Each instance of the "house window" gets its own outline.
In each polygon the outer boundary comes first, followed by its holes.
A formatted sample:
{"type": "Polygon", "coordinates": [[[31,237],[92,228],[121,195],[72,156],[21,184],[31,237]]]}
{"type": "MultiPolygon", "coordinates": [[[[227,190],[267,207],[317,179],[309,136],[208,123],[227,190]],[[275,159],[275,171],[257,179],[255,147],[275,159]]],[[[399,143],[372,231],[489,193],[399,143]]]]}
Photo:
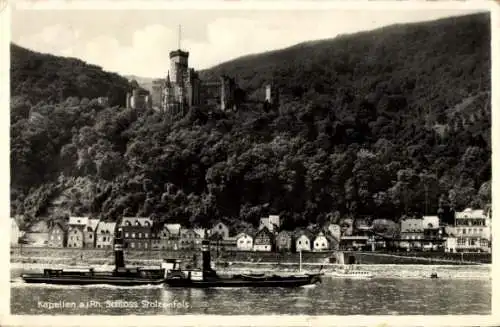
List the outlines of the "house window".
{"type": "Polygon", "coordinates": [[[135,243],[133,242],[131,242],[131,248],[135,248],[135,243]]]}
{"type": "Polygon", "coordinates": [[[135,238],[135,233],[132,233],[132,238],[135,238]]]}
{"type": "MultiPolygon", "coordinates": [[[[148,233],[145,233],[145,238],[148,238],[148,233]]],[[[153,235],[153,237],[154,237],[154,236],[153,235]]]]}
{"type": "Polygon", "coordinates": [[[58,236],[58,240],[61,240],[61,236],[58,236]]]}
{"type": "Polygon", "coordinates": [[[142,238],[142,233],[138,233],[138,238],[142,238]]]}
{"type": "Polygon", "coordinates": [[[144,245],[144,248],[148,249],[146,248],[148,248],[148,244],[146,242],[144,245]]]}
{"type": "Polygon", "coordinates": [[[89,238],[92,239],[92,234],[89,234],[89,238]]]}
{"type": "Polygon", "coordinates": [[[247,244],[250,244],[250,240],[249,241],[248,239],[247,244]]]}
{"type": "Polygon", "coordinates": [[[127,237],[129,237],[129,233],[127,233],[129,232],[125,233],[125,237],[129,238],[127,237]]]}

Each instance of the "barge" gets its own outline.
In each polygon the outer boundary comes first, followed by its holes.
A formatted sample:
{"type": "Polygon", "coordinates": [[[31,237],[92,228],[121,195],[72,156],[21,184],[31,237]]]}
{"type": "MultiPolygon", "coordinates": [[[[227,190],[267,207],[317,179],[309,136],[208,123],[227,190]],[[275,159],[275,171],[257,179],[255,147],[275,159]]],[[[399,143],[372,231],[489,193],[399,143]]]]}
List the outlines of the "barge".
{"type": "Polygon", "coordinates": [[[202,268],[198,269],[182,270],[180,266],[181,260],[173,259],[166,260],[166,264],[170,264],[172,267],[167,268],[165,282],[168,286],[173,287],[198,288],[223,287],[296,287],[315,284],[321,282],[321,273],[311,274],[279,275],[275,274],[271,275],[261,274],[238,274],[231,276],[220,276],[211,266],[211,260],[208,240],[202,240],[202,268]]]}
{"type": "Polygon", "coordinates": [[[110,271],[97,271],[93,268],[77,269],[72,268],[62,269],[44,269],[42,273],[36,273],[22,274],[21,278],[27,283],[66,285],[86,285],[103,284],[121,286],[136,286],[162,284],[165,279],[165,269],[161,267],[157,268],[125,267],[123,248],[123,240],[121,236],[121,232],[119,230],[114,242],[115,266],[114,270],[110,271]]]}

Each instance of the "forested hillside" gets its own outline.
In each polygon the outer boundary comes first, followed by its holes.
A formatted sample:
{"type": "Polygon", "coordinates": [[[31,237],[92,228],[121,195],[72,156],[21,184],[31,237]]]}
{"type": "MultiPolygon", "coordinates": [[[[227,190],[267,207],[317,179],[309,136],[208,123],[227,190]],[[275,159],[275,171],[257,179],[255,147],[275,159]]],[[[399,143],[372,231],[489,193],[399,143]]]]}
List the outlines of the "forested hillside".
{"type": "MultiPolygon", "coordinates": [[[[379,30],[322,41],[305,43],[286,49],[238,59],[203,72],[204,78],[224,73],[235,77],[251,98],[261,97],[262,86],[271,80],[282,89],[280,109],[266,112],[254,102],[233,113],[216,112],[209,115],[201,107],[171,126],[160,113],[136,111],[119,107],[104,108],[86,98],[82,88],[60,103],[37,103],[38,94],[20,86],[31,76],[28,70],[12,69],[12,89],[30,101],[12,101],[11,120],[12,211],[29,217],[53,217],[71,212],[76,215],[90,213],[105,219],[115,219],[121,215],[146,215],[158,220],[205,226],[221,217],[233,227],[255,224],[262,215],[273,213],[282,215],[285,227],[319,223],[348,216],[398,219],[404,214],[436,214],[439,205],[462,209],[467,206],[480,207],[491,201],[491,175],[490,38],[489,15],[481,14],[424,23],[388,27],[379,30]]],[[[55,62],[68,60],[50,56],[55,62]]],[[[23,67],[22,58],[17,58],[18,65],[23,67]]],[[[67,74],[56,69],[52,74],[67,74]]]]}
{"type": "Polygon", "coordinates": [[[49,104],[62,102],[69,97],[76,97],[92,99],[99,97],[108,97],[111,105],[125,105],[125,96],[130,87],[127,79],[116,74],[103,71],[101,67],[89,64],[79,59],[58,57],[53,55],[34,52],[11,43],[11,96],[22,96],[32,104],[42,101],[49,104]]]}

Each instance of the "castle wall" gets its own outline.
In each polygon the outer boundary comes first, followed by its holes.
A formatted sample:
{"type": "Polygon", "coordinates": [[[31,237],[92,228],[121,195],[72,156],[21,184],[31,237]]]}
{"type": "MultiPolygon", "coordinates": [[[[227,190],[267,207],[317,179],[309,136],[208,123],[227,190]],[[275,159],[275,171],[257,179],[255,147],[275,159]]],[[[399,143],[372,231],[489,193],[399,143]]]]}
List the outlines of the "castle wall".
{"type": "Polygon", "coordinates": [[[160,108],[162,105],[162,85],[164,81],[162,79],[158,79],[153,81],[152,91],[151,98],[151,104],[153,108],[160,108]]]}

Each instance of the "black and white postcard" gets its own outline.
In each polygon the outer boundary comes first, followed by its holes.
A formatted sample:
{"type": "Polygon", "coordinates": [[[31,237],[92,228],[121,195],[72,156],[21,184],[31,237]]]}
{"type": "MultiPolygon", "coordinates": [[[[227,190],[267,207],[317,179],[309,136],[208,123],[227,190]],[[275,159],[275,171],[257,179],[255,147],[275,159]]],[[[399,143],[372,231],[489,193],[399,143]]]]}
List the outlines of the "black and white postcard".
{"type": "Polygon", "coordinates": [[[493,107],[498,106],[498,78],[499,20],[496,2],[468,1],[352,1],[221,1],[34,1],[2,3],[1,47],[2,109],[5,123],[3,224],[4,260],[5,313],[0,320],[2,326],[201,325],[387,325],[498,325],[494,310],[495,214],[493,171],[495,136],[493,107]]]}

